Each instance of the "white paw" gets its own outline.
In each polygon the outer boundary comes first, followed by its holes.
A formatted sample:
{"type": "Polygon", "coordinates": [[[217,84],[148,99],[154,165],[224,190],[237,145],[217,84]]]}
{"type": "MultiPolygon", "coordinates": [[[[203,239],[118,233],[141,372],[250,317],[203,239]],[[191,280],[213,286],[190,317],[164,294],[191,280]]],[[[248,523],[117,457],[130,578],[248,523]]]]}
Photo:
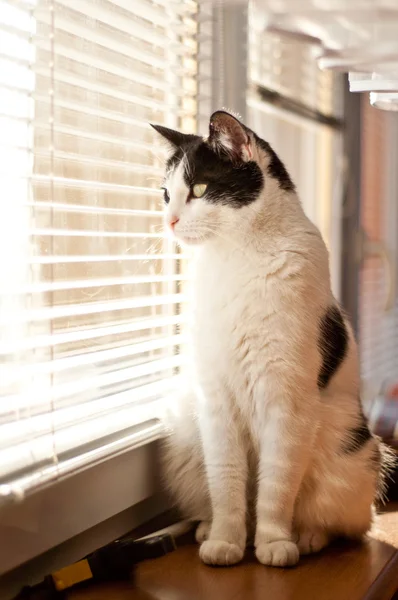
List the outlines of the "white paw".
{"type": "Polygon", "coordinates": [[[197,542],[197,543],[201,544],[203,542],[207,540],[209,535],[211,526],[210,522],[206,521],[201,521],[198,526],[195,533],[195,538],[197,542]]]}
{"type": "Polygon", "coordinates": [[[204,541],[200,547],[199,554],[201,559],[205,564],[214,565],[224,565],[224,566],[236,564],[242,560],[245,551],[235,544],[227,543],[229,542],[209,540],[208,541],[204,541]]]}
{"type": "Polygon", "coordinates": [[[297,543],[299,549],[300,555],[304,555],[313,553],[318,552],[323,548],[329,543],[329,539],[326,533],[319,531],[315,531],[307,530],[299,533],[297,543]]]}
{"type": "Polygon", "coordinates": [[[299,551],[297,545],[291,541],[282,540],[262,544],[256,547],[256,556],[261,564],[279,567],[292,566],[296,564],[299,560],[299,551]]]}

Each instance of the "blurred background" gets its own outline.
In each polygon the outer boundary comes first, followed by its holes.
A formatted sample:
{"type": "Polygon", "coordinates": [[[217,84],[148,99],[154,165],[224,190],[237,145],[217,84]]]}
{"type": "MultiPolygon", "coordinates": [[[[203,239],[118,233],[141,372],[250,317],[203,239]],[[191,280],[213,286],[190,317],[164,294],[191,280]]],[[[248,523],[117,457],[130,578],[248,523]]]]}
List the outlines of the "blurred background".
{"type": "MultiPolygon", "coordinates": [[[[348,67],[319,69],[319,41],[298,22],[287,31],[264,20],[264,2],[218,3],[202,0],[0,0],[0,535],[5,542],[0,549],[0,573],[4,573],[87,530],[118,517],[102,541],[159,512],[153,443],[164,434],[162,415],[179,386],[179,375],[184,363],[186,254],[163,234],[160,186],[165,154],[148,122],[206,135],[211,112],[224,106],[239,113],[244,121],[273,146],[290,171],[308,216],[319,226],[329,248],[334,292],[350,316],[360,343],[364,409],[374,429],[393,445],[398,435],[398,311],[396,285],[398,266],[398,114],[371,106],[368,95],[349,91],[348,67]]],[[[364,45],[369,44],[365,27],[359,34],[364,45]]]]}

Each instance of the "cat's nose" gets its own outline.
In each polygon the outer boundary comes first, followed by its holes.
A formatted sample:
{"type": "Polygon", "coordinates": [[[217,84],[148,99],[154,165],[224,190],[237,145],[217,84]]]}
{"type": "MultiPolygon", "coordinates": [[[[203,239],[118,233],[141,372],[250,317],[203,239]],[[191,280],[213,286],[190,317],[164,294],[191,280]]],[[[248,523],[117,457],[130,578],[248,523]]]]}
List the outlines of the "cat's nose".
{"type": "Polygon", "coordinates": [[[173,215],[170,218],[169,223],[170,227],[174,232],[174,229],[175,225],[179,222],[179,218],[177,216],[173,215]]]}

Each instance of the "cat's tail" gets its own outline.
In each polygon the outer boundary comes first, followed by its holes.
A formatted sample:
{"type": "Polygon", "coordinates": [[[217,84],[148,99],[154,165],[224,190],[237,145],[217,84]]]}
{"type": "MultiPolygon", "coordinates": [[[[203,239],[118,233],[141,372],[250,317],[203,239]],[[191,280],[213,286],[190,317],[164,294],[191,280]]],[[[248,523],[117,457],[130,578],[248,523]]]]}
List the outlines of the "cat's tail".
{"type": "Polygon", "coordinates": [[[392,481],[394,472],[398,465],[398,460],[395,451],[389,446],[384,443],[378,437],[379,444],[377,448],[377,453],[375,459],[379,466],[378,473],[378,478],[376,492],[376,497],[375,499],[377,506],[383,505],[387,500],[387,495],[389,484],[392,481]]]}
{"type": "Polygon", "coordinates": [[[180,391],[169,403],[165,413],[165,419],[167,434],[161,446],[160,461],[163,481],[166,489],[185,517],[194,520],[210,520],[210,504],[204,466],[203,453],[197,417],[195,392],[186,384],[180,391]]]}

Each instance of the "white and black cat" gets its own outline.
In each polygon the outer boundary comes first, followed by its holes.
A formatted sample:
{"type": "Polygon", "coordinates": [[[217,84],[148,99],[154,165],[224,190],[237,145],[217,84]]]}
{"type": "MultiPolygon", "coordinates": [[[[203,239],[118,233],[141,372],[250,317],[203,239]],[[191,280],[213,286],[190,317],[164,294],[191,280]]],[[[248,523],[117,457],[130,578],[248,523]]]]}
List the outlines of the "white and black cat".
{"type": "Polygon", "coordinates": [[[248,539],[253,539],[258,560],[266,565],[283,566],[296,564],[300,554],[316,552],[337,536],[361,537],[371,526],[374,502],[383,489],[387,451],[370,432],[359,400],[360,384],[357,349],[352,330],[331,292],[327,249],[317,228],[306,218],[287,170],[270,146],[228,112],[218,111],[211,116],[209,138],[183,134],[157,125],[155,129],[167,140],[173,152],[167,163],[164,185],[165,217],[177,239],[186,244],[196,245],[192,305],[192,342],[195,385],[192,397],[184,396],[173,421],[164,453],[167,482],[183,512],[190,518],[202,521],[196,533],[203,562],[220,565],[234,564],[242,559],[248,539]]]}

